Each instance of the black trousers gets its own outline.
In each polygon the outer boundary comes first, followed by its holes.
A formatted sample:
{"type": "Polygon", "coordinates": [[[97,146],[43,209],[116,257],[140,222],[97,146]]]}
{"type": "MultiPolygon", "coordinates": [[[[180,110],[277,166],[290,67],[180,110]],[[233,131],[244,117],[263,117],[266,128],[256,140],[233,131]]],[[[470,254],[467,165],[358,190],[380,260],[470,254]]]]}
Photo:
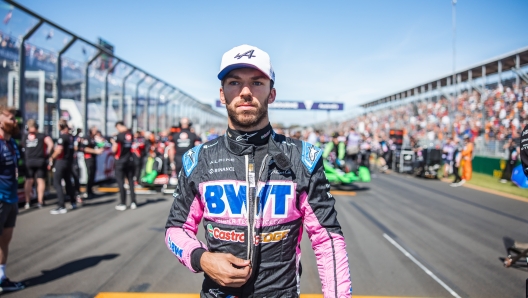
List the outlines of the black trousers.
{"type": "Polygon", "coordinates": [[[143,157],[139,157],[136,155],[133,156],[134,160],[135,169],[134,176],[136,180],[136,181],[140,181],[141,175],[142,166],[143,162],[143,157]]]}
{"type": "Polygon", "coordinates": [[[501,179],[505,179],[506,180],[511,181],[511,178],[513,170],[515,165],[515,161],[513,161],[509,160],[506,164],[505,169],[504,169],[502,174],[501,179]]]}
{"type": "Polygon", "coordinates": [[[61,182],[64,179],[66,190],[66,194],[70,197],[70,201],[73,205],[75,202],[75,191],[72,184],[72,171],[71,164],[64,160],[60,160],[56,162],[54,169],[55,169],[53,176],[53,180],[54,187],[56,191],[58,199],[58,207],[65,207],[65,196],[61,182]]]}
{"type": "Polygon", "coordinates": [[[453,183],[457,183],[461,181],[461,177],[459,173],[459,167],[456,166],[454,161],[453,168],[453,173],[455,177],[455,181],[454,179],[453,183]]]}
{"type": "Polygon", "coordinates": [[[177,174],[178,176],[180,172],[183,167],[183,155],[175,155],[174,161],[175,161],[176,176],[177,174]]]}
{"type": "Polygon", "coordinates": [[[87,176],[88,176],[86,188],[86,192],[89,196],[93,194],[93,187],[95,179],[96,167],[96,159],[97,158],[94,157],[90,158],[86,158],[85,161],[86,166],[87,170],[87,176]]]}
{"type": "Polygon", "coordinates": [[[80,178],[79,180],[80,174],[80,170],[77,158],[74,158],[72,166],[72,172],[71,170],[73,181],[73,183],[75,194],[80,194],[80,178]]]}
{"type": "Polygon", "coordinates": [[[124,182],[125,176],[128,180],[129,189],[131,196],[131,203],[136,203],[136,198],[134,188],[134,183],[135,165],[133,161],[121,162],[116,162],[115,175],[119,190],[121,203],[126,205],[126,199],[127,191],[124,187],[124,182]]]}

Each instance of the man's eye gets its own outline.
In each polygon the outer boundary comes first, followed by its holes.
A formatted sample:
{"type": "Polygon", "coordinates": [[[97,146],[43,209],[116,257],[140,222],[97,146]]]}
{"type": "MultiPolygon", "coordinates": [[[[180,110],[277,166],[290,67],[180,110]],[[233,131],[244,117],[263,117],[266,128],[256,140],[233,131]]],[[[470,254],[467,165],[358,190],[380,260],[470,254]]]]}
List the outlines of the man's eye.
{"type": "Polygon", "coordinates": [[[231,85],[236,85],[240,84],[236,81],[232,81],[227,84],[231,85]]]}
{"type": "Polygon", "coordinates": [[[258,86],[262,86],[263,84],[264,83],[260,82],[256,81],[258,82],[254,82],[254,85],[258,86]]]}

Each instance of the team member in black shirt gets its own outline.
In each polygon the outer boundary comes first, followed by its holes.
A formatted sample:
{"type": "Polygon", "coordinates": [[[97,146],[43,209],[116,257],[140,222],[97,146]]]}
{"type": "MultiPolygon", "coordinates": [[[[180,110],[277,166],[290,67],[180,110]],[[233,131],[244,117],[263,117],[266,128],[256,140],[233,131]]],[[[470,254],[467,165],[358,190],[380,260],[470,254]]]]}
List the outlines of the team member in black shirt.
{"type": "Polygon", "coordinates": [[[38,207],[41,208],[44,204],[43,200],[45,189],[45,180],[48,169],[47,168],[47,160],[53,149],[53,140],[48,136],[38,132],[38,125],[34,119],[29,119],[27,122],[27,126],[28,132],[22,141],[22,149],[25,155],[25,162],[27,171],[25,187],[25,195],[26,199],[25,210],[30,208],[31,191],[34,183],[34,179],[36,178],[37,184],[38,207]]]}
{"type": "Polygon", "coordinates": [[[136,209],[137,207],[135,193],[133,185],[134,185],[135,164],[133,154],[131,151],[133,142],[133,136],[132,134],[122,121],[116,122],[116,127],[119,132],[115,138],[111,139],[112,145],[112,150],[115,154],[115,175],[120,194],[120,203],[115,208],[120,211],[123,211],[127,209],[126,202],[126,190],[124,187],[124,179],[127,178],[131,197],[131,202],[130,209],[136,209]]]}
{"type": "Polygon", "coordinates": [[[66,120],[62,119],[58,122],[60,133],[60,135],[57,141],[57,145],[50,159],[50,163],[54,161],[54,166],[53,173],[54,171],[53,181],[54,187],[57,193],[58,201],[58,207],[50,211],[51,214],[62,214],[67,213],[67,209],[65,208],[64,195],[61,182],[64,179],[67,194],[70,198],[72,209],[76,209],[77,207],[75,199],[75,192],[72,183],[72,168],[74,148],[73,137],[69,132],[69,128],[66,120]]]}
{"type": "Polygon", "coordinates": [[[93,197],[93,187],[95,179],[96,167],[96,156],[103,152],[103,148],[96,148],[96,144],[95,137],[98,131],[97,127],[93,126],[91,128],[88,136],[79,140],[78,151],[84,153],[84,160],[86,165],[88,177],[86,187],[86,195],[85,197],[89,199],[93,197]]]}
{"type": "Polygon", "coordinates": [[[173,140],[175,147],[175,154],[171,163],[175,165],[176,173],[179,173],[183,165],[182,160],[183,155],[189,150],[200,143],[200,138],[196,134],[192,132],[190,128],[192,124],[191,123],[188,118],[185,117],[180,120],[180,132],[173,134],[173,140]]]}

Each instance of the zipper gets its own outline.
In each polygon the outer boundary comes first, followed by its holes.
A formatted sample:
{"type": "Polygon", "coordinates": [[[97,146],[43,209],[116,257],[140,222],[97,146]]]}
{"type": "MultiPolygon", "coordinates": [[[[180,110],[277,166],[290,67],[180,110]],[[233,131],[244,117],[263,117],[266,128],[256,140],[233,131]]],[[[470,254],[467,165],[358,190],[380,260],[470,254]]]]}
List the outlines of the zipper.
{"type": "Polygon", "coordinates": [[[253,266],[253,245],[254,239],[253,222],[254,216],[253,207],[254,203],[253,196],[254,198],[255,180],[254,161],[249,159],[249,155],[245,155],[246,171],[246,177],[247,191],[246,202],[248,218],[247,217],[248,223],[248,230],[247,259],[250,260],[250,266],[253,266]]]}
{"type": "MultiPolygon", "coordinates": [[[[256,180],[255,173],[255,167],[254,160],[249,160],[249,155],[245,155],[246,167],[246,179],[247,187],[248,191],[246,200],[248,213],[248,240],[247,259],[250,260],[250,266],[253,266],[253,259],[255,247],[255,232],[254,225],[258,210],[263,213],[262,207],[264,206],[260,206],[260,196],[256,193],[260,190],[258,190],[258,184],[256,180]]],[[[263,173],[268,163],[268,154],[266,154],[262,162],[259,172],[258,181],[266,182],[266,179],[263,179],[263,173]]]]}

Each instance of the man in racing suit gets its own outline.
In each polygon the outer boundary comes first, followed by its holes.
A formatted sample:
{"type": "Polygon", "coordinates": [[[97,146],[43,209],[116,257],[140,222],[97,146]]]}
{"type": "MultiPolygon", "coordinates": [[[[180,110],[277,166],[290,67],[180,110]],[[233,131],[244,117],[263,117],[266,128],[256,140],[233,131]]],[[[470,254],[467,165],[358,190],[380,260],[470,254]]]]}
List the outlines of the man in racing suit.
{"type": "Polygon", "coordinates": [[[228,128],[225,135],[189,150],[183,155],[183,168],[179,175],[179,182],[174,194],[174,201],[167,221],[165,241],[167,246],[182,264],[194,272],[204,272],[205,277],[200,297],[298,297],[300,292],[301,254],[300,245],[303,228],[306,229],[315,252],[324,297],[351,297],[351,283],[345,242],[334,207],[334,199],[330,193],[330,186],[325,176],[321,158],[322,150],[310,144],[274,133],[269,122],[268,105],[275,101],[274,76],[268,54],[253,46],[243,45],[224,53],[221,70],[218,76],[222,83],[220,98],[228,113],[228,128]],[[196,239],[198,226],[203,219],[207,244],[196,239]]]}

